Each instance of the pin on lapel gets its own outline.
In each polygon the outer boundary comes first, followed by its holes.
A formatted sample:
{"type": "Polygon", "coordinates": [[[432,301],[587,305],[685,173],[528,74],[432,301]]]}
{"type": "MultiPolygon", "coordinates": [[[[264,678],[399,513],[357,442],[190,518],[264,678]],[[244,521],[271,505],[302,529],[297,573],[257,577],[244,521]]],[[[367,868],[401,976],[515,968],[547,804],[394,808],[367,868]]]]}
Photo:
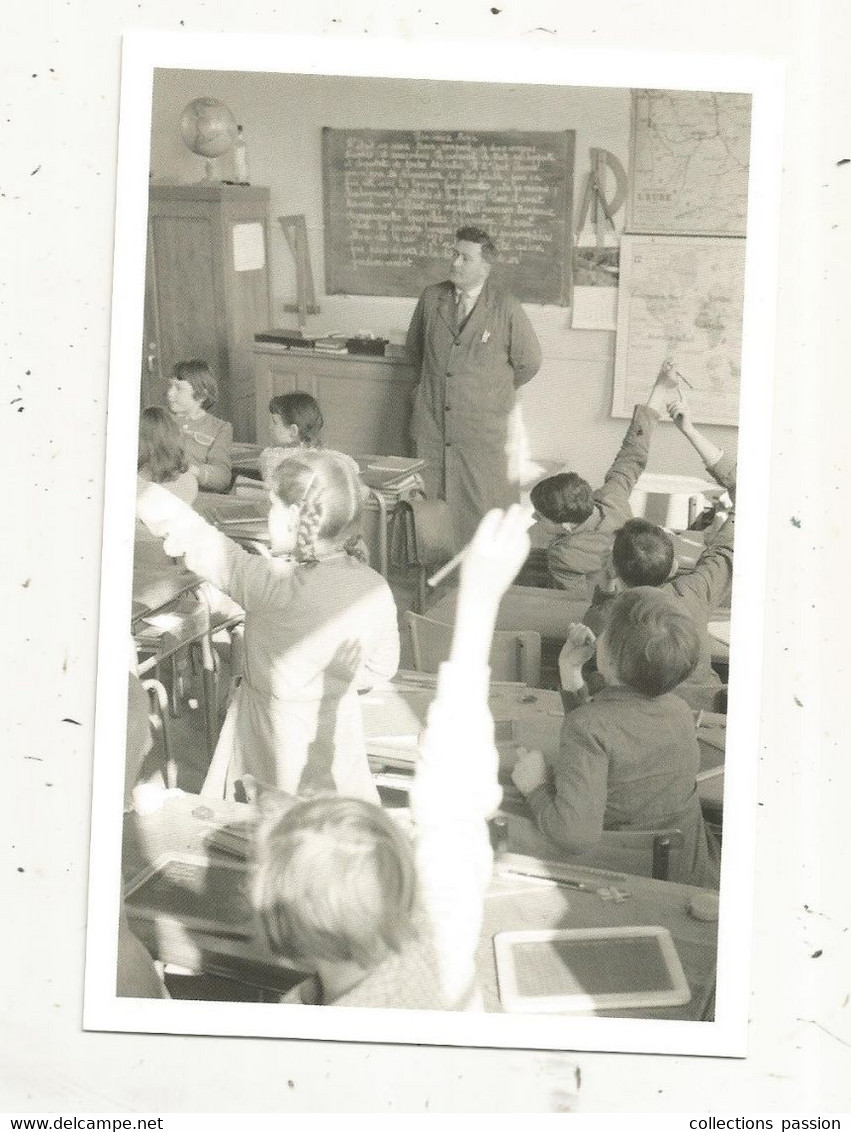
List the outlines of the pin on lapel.
{"type": "Polygon", "coordinates": [[[482,343],[487,343],[491,335],[489,330],[485,330],[482,335],[482,343]]]}

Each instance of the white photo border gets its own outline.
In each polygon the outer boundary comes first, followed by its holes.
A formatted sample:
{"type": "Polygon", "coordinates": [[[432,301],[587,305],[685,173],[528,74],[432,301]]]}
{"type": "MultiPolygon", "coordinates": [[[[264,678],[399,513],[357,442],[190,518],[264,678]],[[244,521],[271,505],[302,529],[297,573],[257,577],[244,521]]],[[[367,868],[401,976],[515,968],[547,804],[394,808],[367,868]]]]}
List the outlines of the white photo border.
{"type": "Polygon", "coordinates": [[[479,44],[380,39],[344,40],[304,37],[162,34],[140,31],[126,34],[123,48],[105,490],[84,1026],[87,1030],[276,1037],[378,1042],[744,1057],[746,1053],[754,871],[754,844],[768,508],[770,431],[779,232],[783,89],[782,65],[751,57],[571,50],[552,44],[479,44]],[[446,1013],[323,1007],[273,1007],[257,1004],[118,999],[115,990],[116,940],[121,877],[123,771],[127,700],[126,667],[134,521],[135,469],[131,456],[137,437],[145,263],[153,72],[161,68],[421,79],[564,86],[739,91],[753,95],[743,349],[739,424],[746,443],[739,446],[736,561],[734,581],[721,899],[715,1021],[703,1022],[446,1013]]]}

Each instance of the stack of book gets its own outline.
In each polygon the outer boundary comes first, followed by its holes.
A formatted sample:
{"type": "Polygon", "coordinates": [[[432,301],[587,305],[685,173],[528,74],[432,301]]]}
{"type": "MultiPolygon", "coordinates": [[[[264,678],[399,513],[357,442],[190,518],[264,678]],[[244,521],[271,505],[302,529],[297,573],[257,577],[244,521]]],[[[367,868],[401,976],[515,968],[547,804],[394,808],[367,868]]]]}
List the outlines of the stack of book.
{"type": "Polygon", "coordinates": [[[425,460],[409,457],[372,455],[357,457],[361,478],[367,486],[379,492],[389,504],[395,504],[405,493],[415,489],[422,489],[423,483],[420,473],[425,464],[425,460]]]}

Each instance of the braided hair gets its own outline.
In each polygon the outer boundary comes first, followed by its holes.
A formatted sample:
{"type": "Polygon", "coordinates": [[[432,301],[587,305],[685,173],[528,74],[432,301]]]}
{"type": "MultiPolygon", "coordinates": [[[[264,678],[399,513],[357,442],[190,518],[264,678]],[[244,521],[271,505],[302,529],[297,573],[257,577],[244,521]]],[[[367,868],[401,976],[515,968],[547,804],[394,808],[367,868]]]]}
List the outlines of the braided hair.
{"type": "Polygon", "coordinates": [[[362,498],[356,468],[333,453],[307,449],[284,460],[274,472],[274,491],[286,506],[298,505],[299,515],[294,555],[298,561],[307,564],[317,564],[317,543],[321,539],[361,560],[366,560],[360,529],[362,498]]]}

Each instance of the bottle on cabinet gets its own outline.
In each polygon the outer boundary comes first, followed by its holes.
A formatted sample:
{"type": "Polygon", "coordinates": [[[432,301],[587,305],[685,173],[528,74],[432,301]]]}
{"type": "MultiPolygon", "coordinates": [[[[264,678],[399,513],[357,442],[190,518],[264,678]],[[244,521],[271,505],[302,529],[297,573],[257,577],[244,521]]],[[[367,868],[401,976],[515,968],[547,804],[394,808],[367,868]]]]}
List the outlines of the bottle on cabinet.
{"type": "Polygon", "coordinates": [[[237,125],[237,138],[234,144],[234,152],[233,150],[235,179],[236,183],[241,184],[250,184],[247,150],[246,142],[245,142],[242,125],[237,125]]]}

